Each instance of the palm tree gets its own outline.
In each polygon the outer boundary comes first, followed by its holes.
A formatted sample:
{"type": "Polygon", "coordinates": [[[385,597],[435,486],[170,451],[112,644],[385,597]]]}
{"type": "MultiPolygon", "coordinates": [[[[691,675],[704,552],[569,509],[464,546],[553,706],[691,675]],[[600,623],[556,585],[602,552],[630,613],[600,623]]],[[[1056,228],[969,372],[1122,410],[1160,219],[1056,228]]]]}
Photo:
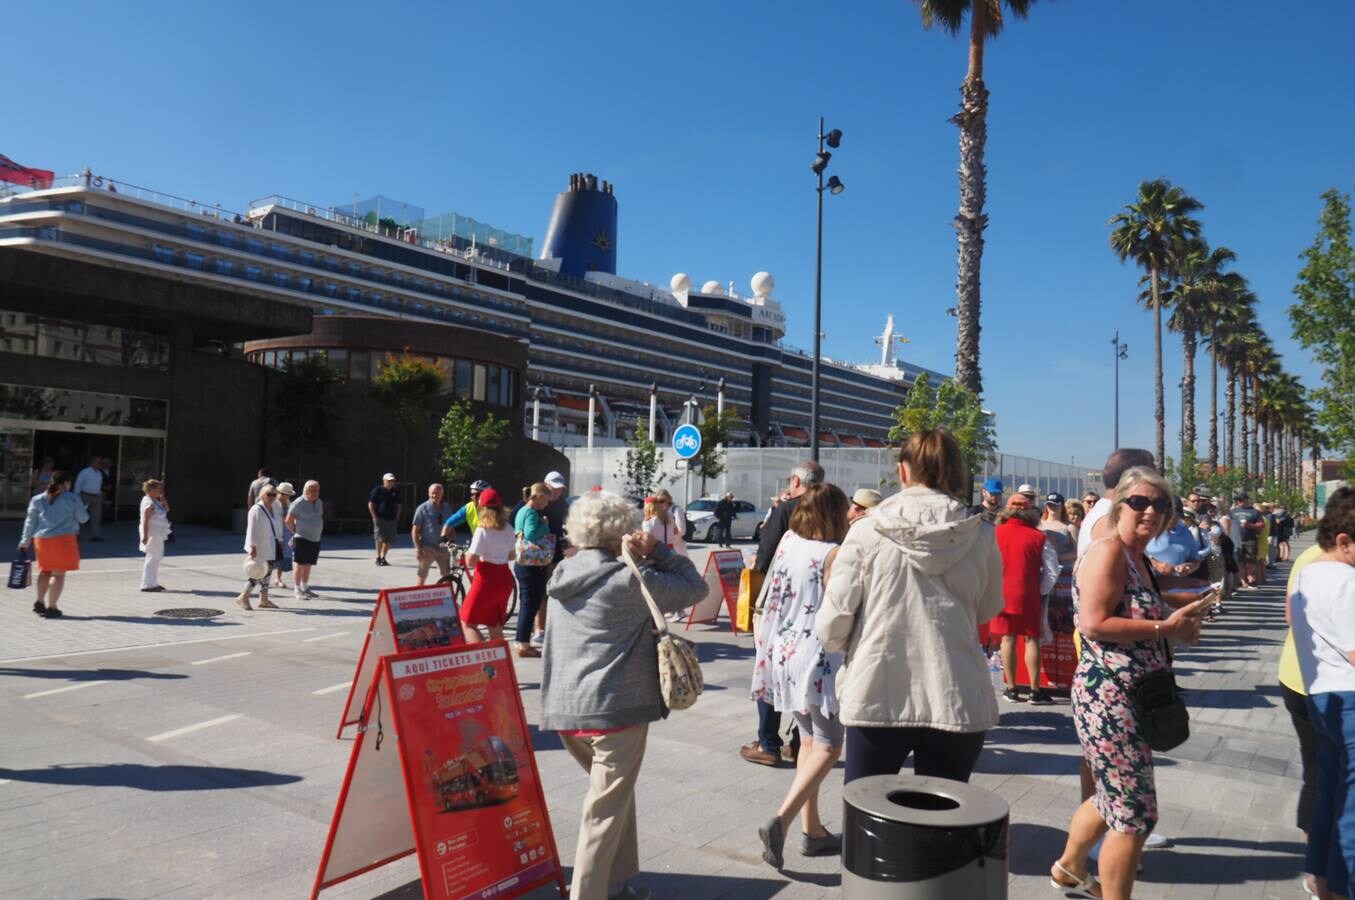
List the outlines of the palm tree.
{"type": "Polygon", "coordinates": [[[1236,259],[1235,254],[1226,247],[1210,248],[1202,237],[1187,238],[1174,252],[1176,263],[1173,269],[1173,282],[1161,295],[1162,305],[1172,310],[1166,327],[1182,335],[1183,351],[1183,426],[1181,444],[1181,458],[1185,460],[1187,449],[1196,453],[1195,365],[1198,337],[1207,328],[1227,274],[1222,269],[1236,259]]]}
{"type": "Polygon", "coordinates": [[[1161,280],[1176,262],[1176,249],[1200,233],[1200,224],[1190,215],[1203,208],[1199,202],[1165,179],[1141,182],[1138,198],[1109,220],[1111,226],[1110,247],[1122,262],[1132,259],[1149,274],[1151,303],[1154,316],[1155,338],[1155,391],[1156,457],[1159,468],[1165,468],[1165,419],[1162,364],[1161,280]]]}
{"type": "MultiPolygon", "coordinates": [[[[1228,273],[1220,279],[1217,290],[1212,296],[1208,314],[1202,323],[1203,333],[1210,349],[1211,361],[1211,384],[1209,462],[1211,470],[1217,468],[1220,461],[1218,418],[1218,369],[1225,364],[1228,338],[1253,310],[1251,306],[1254,296],[1248,289],[1246,278],[1236,273],[1228,273]]],[[[1231,457],[1232,413],[1230,411],[1225,438],[1227,453],[1231,457]]]]}
{"type": "Polygon", "coordinates": [[[960,207],[954,223],[957,233],[957,322],[956,381],[977,394],[982,392],[979,358],[980,312],[980,270],[987,217],[984,212],[986,189],[985,145],[988,91],[983,81],[984,42],[999,35],[1004,24],[1004,8],[1018,18],[1025,18],[1034,0],[913,0],[920,12],[924,27],[929,28],[938,23],[953,36],[961,32],[966,12],[970,14],[969,67],[961,86],[961,108],[952,121],[960,128],[960,207]]]}
{"type": "Polygon", "coordinates": [[[1245,383],[1242,384],[1242,397],[1237,396],[1243,362],[1249,352],[1253,349],[1258,327],[1255,320],[1255,295],[1244,291],[1240,304],[1222,332],[1214,337],[1221,360],[1227,371],[1226,406],[1226,464],[1230,471],[1236,467],[1240,438],[1244,439],[1242,469],[1246,469],[1245,438],[1245,383]],[[1238,411],[1243,413],[1244,424],[1240,435],[1237,426],[1238,411]]]}

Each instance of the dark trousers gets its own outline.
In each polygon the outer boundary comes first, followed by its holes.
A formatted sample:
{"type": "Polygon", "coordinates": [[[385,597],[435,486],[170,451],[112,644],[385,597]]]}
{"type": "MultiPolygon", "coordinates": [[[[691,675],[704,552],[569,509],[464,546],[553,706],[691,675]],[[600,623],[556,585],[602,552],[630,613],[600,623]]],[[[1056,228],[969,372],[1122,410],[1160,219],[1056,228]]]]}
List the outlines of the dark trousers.
{"type": "Polygon", "coordinates": [[[519,599],[515,637],[516,641],[524,644],[530,641],[536,616],[545,597],[549,566],[525,566],[515,563],[514,570],[518,585],[519,599]]]}
{"type": "Polygon", "coordinates": [[[958,733],[918,727],[850,727],[846,729],[846,754],[844,784],[865,776],[897,774],[910,755],[914,755],[914,771],[916,775],[940,777],[967,783],[983,748],[985,732],[958,733]]]}
{"type": "Polygon", "coordinates": [[[722,546],[731,546],[732,542],[731,531],[732,523],[727,522],[717,523],[717,531],[718,543],[722,546]]]}
{"type": "Polygon", "coordinates": [[[781,714],[772,705],[762,700],[757,700],[758,716],[758,743],[764,751],[778,754],[784,742],[780,734],[781,714]]]}
{"type": "Polygon", "coordinates": [[[1281,684],[1283,701],[1299,741],[1302,769],[1302,784],[1297,805],[1296,826],[1303,831],[1308,833],[1315,803],[1317,787],[1317,736],[1309,714],[1307,697],[1281,684]]]}

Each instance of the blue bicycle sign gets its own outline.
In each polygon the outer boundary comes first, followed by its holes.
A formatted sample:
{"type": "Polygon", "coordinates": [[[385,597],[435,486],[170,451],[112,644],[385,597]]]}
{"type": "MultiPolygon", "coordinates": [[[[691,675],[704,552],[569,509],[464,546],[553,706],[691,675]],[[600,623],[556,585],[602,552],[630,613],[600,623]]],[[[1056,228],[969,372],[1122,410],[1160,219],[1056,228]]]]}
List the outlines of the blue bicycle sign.
{"type": "Polygon", "coordinates": [[[672,446],[679,459],[687,460],[693,458],[700,452],[702,444],[702,438],[699,428],[691,424],[684,424],[675,430],[672,440],[672,446]]]}

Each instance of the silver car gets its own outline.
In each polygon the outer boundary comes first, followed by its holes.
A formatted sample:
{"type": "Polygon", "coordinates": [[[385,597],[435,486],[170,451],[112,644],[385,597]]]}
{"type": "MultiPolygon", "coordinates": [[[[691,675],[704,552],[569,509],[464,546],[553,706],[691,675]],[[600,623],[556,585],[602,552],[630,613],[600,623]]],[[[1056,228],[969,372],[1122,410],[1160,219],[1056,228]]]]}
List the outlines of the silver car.
{"type": "MultiPolygon", "coordinates": [[[[686,540],[714,543],[718,540],[718,525],[714,517],[714,510],[720,498],[709,497],[692,501],[686,510],[687,525],[686,540]]],[[[735,539],[760,540],[762,526],[767,510],[746,501],[734,500],[735,517],[731,524],[731,536],[735,539]]]]}

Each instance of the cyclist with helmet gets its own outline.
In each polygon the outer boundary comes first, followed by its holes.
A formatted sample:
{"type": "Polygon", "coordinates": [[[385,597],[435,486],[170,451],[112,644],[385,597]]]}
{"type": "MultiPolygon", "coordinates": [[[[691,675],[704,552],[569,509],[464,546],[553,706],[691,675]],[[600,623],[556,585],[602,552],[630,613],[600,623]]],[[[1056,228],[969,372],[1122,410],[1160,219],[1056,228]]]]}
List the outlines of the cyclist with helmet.
{"type": "Polygon", "coordinates": [[[491,485],[485,480],[476,480],[470,487],[470,499],[465,505],[455,511],[444,523],[442,531],[442,540],[446,542],[453,541],[455,537],[455,531],[457,527],[464,525],[473,536],[479,524],[478,505],[478,499],[483,492],[491,489],[491,485]]]}

